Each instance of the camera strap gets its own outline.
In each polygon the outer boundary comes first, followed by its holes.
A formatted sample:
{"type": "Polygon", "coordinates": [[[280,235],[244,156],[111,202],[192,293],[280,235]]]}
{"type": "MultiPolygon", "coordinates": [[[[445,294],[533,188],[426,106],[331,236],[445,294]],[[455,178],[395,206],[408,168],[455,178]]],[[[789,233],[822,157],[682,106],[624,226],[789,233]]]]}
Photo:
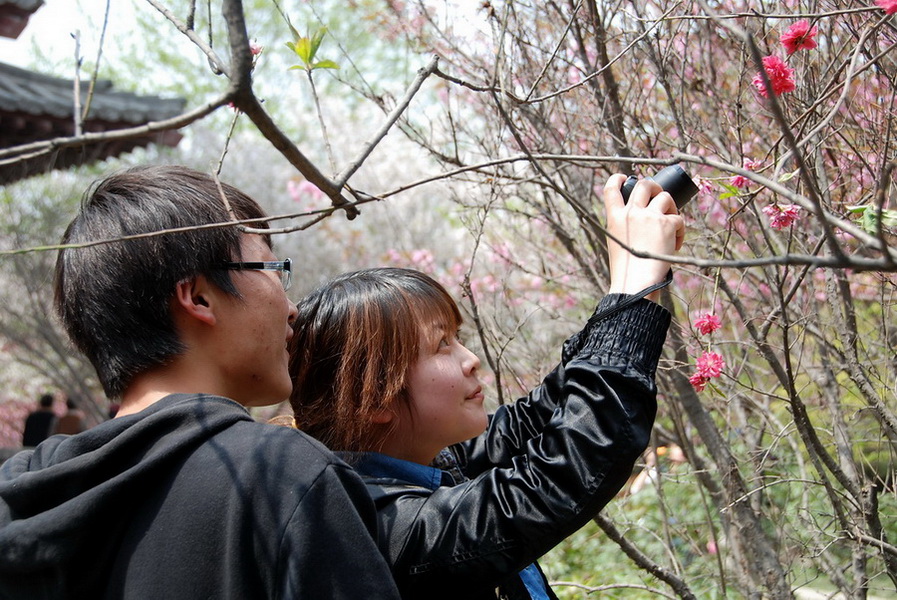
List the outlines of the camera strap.
{"type": "Polygon", "coordinates": [[[671,267],[664,279],[660,282],[631,295],[620,303],[609,307],[593,315],[589,320],[587,326],[588,327],[625,309],[652,293],[667,286],[672,282],[673,276],[673,272],[671,267]]]}

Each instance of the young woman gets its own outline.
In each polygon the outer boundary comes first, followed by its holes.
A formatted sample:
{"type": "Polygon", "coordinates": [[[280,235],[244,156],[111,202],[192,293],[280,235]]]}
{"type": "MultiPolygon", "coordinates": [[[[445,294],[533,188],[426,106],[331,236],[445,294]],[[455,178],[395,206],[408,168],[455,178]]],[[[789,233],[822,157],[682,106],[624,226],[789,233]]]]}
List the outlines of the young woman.
{"type": "MultiPolygon", "coordinates": [[[[362,474],[378,510],[381,550],[386,556],[404,598],[555,598],[535,560],[591,519],[624,485],[635,461],[646,447],[656,410],[654,374],[670,320],[668,311],[635,293],[662,282],[670,267],[664,262],[638,258],[609,239],[612,293],[603,299],[584,329],[565,342],[559,365],[525,397],[487,417],[478,372],[481,361],[460,343],[457,333],[462,320],[458,307],[442,286],[421,272],[392,268],[372,269],[346,274],[321,287],[300,303],[291,346],[292,403],[296,425],[338,452],[362,474]]],[[[613,176],[604,191],[611,237],[637,250],[669,255],[681,246],[683,224],[670,197],[651,182],[639,183],[626,206],[619,192],[623,176],[613,176]]]]}

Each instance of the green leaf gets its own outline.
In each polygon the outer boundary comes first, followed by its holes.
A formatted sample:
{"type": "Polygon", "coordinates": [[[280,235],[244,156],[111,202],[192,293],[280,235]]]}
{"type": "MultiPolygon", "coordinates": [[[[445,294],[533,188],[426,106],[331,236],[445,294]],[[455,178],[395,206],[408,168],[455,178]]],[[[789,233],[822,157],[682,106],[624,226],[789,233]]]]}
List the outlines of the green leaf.
{"type": "Polygon", "coordinates": [[[720,186],[728,191],[719,196],[719,199],[722,200],[739,195],[739,189],[735,186],[730,184],[724,183],[720,183],[720,186]]]}
{"type": "Polygon", "coordinates": [[[311,51],[311,43],[309,39],[303,36],[296,41],[294,50],[296,53],[306,66],[310,65],[313,58],[313,54],[311,51]]]}
{"type": "Polygon", "coordinates": [[[328,60],[315,62],[315,57],[326,34],[328,28],[324,27],[319,29],[310,37],[299,35],[294,28],[290,25],[291,30],[294,34],[295,38],[295,42],[286,42],[287,46],[298,56],[304,65],[302,68],[309,70],[320,68],[339,68],[337,64],[328,60]]]}
{"type": "Polygon", "coordinates": [[[884,210],[882,215],[883,219],[883,223],[887,226],[892,227],[897,227],[897,210],[884,210]]]}
{"type": "Polygon", "coordinates": [[[883,210],[880,216],[877,210],[872,207],[868,207],[869,209],[863,212],[861,223],[864,230],[872,234],[877,234],[881,226],[893,227],[897,226],[897,210],[883,210]]]}
{"type": "Polygon", "coordinates": [[[878,229],[877,225],[878,221],[877,215],[874,210],[866,210],[862,216],[861,225],[863,229],[869,233],[875,234],[878,229]]]}
{"type": "Polygon", "coordinates": [[[796,170],[789,173],[786,173],[781,176],[778,181],[780,183],[788,181],[798,174],[798,170],[796,170]]]}
{"type": "Polygon", "coordinates": [[[340,69],[339,65],[333,61],[329,60],[322,60],[312,65],[311,69],[340,69]]]}
{"type": "Polygon", "coordinates": [[[876,234],[879,228],[879,220],[882,226],[891,227],[897,227],[897,210],[885,209],[881,211],[880,220],[878,211],[873,205],[861,205],[847,206],[846,209],[849,213],[860,216],[860,225],[867,233],[876,234]]]}
{"type": "Polygon", "coordinates": [[[313,60],[320,46],[327,31],[327,27],[322,27],[312,36],[311,41],[311,49],[309,61],[310,62],[313,60]]]}

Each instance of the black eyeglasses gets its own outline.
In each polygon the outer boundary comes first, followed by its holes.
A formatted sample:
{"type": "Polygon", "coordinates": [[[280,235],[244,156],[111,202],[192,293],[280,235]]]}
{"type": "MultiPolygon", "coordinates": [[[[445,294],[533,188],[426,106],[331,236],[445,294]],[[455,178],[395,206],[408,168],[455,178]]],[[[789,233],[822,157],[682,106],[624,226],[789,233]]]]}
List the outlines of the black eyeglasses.
{"type": "Polygon", "coordinates": [[[220,267],[221,269],[234,270],[271,270],[279,272],[282,285],[285,291],[290,289],[292,280],[291,259],[288,258],[282,261],[250,262],[225,262],[220,267]]]}

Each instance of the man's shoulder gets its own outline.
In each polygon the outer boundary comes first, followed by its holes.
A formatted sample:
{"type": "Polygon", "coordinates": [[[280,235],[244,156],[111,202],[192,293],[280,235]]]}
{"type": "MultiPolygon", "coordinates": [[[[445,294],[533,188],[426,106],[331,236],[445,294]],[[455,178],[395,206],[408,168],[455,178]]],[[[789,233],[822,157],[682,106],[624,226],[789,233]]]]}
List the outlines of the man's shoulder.
{"type": "Polygon", "coordinates": [[[168,439],[169,443],[190,446],[199,450],[199,455],[213,461],[227,461],[235,466],[240,465],[249,470],[269,469],[291,465],[303,467],[291,470],[308,474],[342,462],[321,443],[302,432],[292,428],[260,422],[253,418],[245,408],[233,401],[219,396],[178,394],[172,394],[161,401],[149,412],[136,417],[133,424],[138,427],[145,427],[168,439]]]}
{"type": "Polygon", "coordinates": [[[251,420],[235,422],[231,427],[221,433],[221,440],[229,446],[243,449],[247,457],[269,461],[286,460],[301,460],[303,466],[307,469],[315,465],[322,469],[329,465],[345,466],[344,462],[321,443],[304,432],[289,427],[264,423],[251,420]]]}

